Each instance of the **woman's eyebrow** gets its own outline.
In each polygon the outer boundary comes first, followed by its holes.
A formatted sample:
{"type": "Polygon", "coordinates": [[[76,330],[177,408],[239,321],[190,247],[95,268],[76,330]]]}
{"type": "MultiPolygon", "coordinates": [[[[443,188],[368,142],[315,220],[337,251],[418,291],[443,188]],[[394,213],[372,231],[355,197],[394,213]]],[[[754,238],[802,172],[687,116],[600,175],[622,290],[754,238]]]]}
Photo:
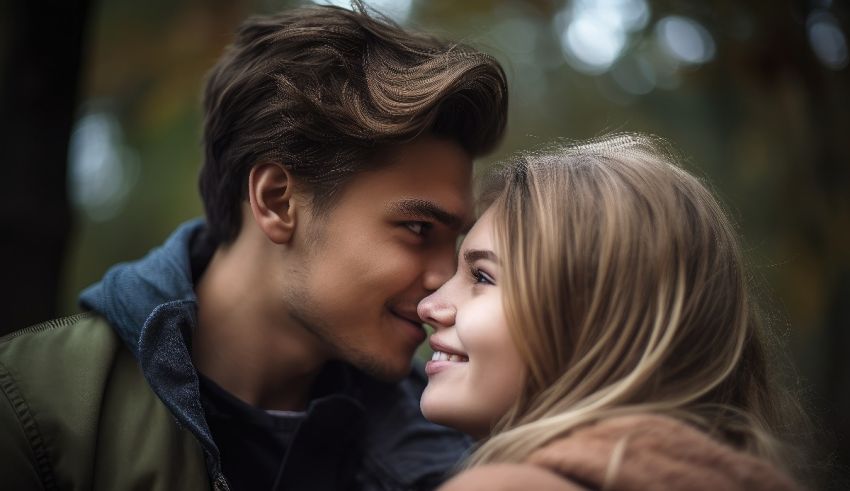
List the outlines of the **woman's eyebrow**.
{"type": "Polygon", "coordinates": [[[463,253],[463,257],[466,263],[471,264],[478,260],[484,259],[489,260],[497,264],[499,263],[498,256],[493,252],[489,250],[469,249],[471,250],[467,250],[463,253]]]}

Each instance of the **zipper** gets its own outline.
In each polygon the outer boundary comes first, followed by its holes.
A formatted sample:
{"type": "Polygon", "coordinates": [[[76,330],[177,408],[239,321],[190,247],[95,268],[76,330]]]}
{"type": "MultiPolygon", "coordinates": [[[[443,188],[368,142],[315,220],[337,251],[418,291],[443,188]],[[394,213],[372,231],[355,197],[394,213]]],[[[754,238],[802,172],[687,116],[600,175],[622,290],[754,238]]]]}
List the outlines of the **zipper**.
{"type": "Polygon", "coordinates": [[[219,473],[217,477],[216,477],[214,481],[213,488],[216,491],[229,491],[230,489],[228,484],[223,474],[219,473]]]}

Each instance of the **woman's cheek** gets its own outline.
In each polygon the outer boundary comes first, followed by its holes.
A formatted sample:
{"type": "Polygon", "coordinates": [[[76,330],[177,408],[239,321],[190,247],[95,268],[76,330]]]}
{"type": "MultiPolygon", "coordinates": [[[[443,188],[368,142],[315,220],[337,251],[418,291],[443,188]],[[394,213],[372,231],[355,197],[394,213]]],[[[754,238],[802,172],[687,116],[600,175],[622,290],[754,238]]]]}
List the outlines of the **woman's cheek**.
{"type": "Polygon", "coordinates": [[[475,405],[482,418],[492,421],[498,420],[510,407],[520,393],[522,380],[522,368],[516,348],[513,344],[503,320],[492,314],[486,317],[489,322],[489,329],[469,330],[465,340],[461,339],[467,347],[470,360],[463,391],[472,396],[475,405]]]}

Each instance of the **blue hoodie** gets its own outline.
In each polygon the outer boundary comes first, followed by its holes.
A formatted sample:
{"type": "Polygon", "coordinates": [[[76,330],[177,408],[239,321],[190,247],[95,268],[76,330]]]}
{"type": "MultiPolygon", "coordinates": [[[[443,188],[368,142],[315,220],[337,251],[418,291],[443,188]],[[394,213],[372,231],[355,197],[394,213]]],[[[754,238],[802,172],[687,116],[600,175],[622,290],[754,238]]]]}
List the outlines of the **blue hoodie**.
{"type": "MultiPolygon", "coordinates": [[[[190,356],[191,336],[197,324],[197,301],[193,285],[192,264],[210,259],[193,252],[193,244],[204,231],[204,222],[198,219],[182,224],[164,244],[140,260],[116,265],[108,271],[100,282],[86,289],[80,296],[80,306],[104,316],[138,361],[144,375],[153,390],[173,414],[178,424],[188,429],[197,439],[204,450],[211,481],[221,474],[220,453],[206,420],[200,396],[198,375],[190,356]]],[[[368,396],[363,400],[366,432],[361,445],[365,470],[375,476],[381,489],[410,489],[437,484],[463,456],[471,442],[467,437],[424,420],[419,410],[419,398],[426,382],[420,366],[415,366],[410,376],[398,384],[384,384],[360,374],[353,378],[368,396]]]]}

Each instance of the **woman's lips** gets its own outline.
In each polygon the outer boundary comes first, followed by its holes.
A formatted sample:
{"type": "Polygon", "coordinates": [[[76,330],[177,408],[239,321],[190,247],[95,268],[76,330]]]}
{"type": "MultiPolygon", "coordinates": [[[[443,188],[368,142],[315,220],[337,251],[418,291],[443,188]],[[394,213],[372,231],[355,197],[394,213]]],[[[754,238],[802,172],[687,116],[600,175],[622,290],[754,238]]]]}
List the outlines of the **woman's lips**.
{"type": "MultiPolygon", "coordinates": [[[[440,337],[439,333],[432,336],[429,341],[431,348],[434,353],[444,353],[450,357],[453,355],[458,356],[464,359],[468,360],[468,358],[462,350],[453,347],[448,343],[444,342],[440,337]]],[[[436,361],[438,359],[431,357],[436,361]]]]}
{"type": "Polygon", "coordinates": [[[431,361],[439,361],[460,362],[464,362],[468,361],[468,357],[464,355],[449,352],[445,352],[440,350],[435,350],[432,355],[431,361]]]}
{"type": "Polygon", "coordinates": [[[468,357],[464,356],[464,355],[450,354],[440,351],[435,351],[432,356],[432,359],[425,364],[425,373],[430,377],[446,369],[456,366],[462,365],[468,363],[468,357]]]}

